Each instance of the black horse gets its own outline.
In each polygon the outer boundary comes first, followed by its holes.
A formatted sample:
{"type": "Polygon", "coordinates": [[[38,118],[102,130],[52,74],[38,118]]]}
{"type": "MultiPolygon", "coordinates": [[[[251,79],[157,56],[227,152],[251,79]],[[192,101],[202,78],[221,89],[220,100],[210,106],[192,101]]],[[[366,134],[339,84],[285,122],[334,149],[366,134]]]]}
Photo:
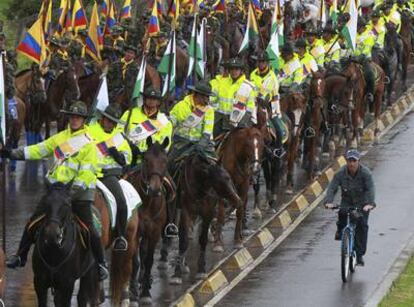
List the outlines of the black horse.
{"type": "Polygon", "coordinates": [[[78,306],[85,306],[89,305],[96,306],[98,301],[99,287],[97,269],[93,256],[88,244],[87,236],[81,237],[80,227],[75,217],[72,213],[70,194],[70,187],[61,185],[52,185],[47,192],[41,201],[46,211],[43,224],[40,226],[35,245],[33,256],[34,285],[38,300],[38,306],[43,307],[48,306],[47,301],[47,293],[49,288],[54,289],[54,300],[55,306],[71,306],[71,300],[75,281],[80,278],[80,286],[78,296],[78,306]]]}

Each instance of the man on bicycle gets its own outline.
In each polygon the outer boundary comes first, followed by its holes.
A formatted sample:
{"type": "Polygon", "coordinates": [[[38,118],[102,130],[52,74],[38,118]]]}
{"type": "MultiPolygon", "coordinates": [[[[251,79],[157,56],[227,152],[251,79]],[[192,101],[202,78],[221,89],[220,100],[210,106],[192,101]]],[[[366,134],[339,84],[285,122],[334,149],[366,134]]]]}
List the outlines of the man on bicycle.
{"type": "Polygon", "coordinates": [[[340,240],[342,229],[346,226],[347,220],[347,208],[352,207],[361,209],[362,215],[356,222],[355,246],[357,255],[357,264],[363,266],[364,264],[363,256],[366,251],[368,232],[368,221],[369,211],[375,208],[375,189],[373,179],[370,170],[359,162],[360,158],[360,154],[355,148],[347,151],[345,156],[348,163],[336,173],[328,188],[325,207],[331,209],[335,207],[333,201],[338,188],[341,187],[341,198],[340,209],[338,213],[337,231],[335,235],[335,240],[340,240]]]}

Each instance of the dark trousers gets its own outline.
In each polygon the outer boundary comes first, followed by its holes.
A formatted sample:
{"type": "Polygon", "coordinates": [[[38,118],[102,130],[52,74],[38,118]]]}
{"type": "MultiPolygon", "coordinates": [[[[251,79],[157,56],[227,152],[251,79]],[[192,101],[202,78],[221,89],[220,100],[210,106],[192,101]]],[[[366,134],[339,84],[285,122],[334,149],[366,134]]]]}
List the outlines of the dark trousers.
{"type": "Polygon", "coordinates": [[[121,187],[119,183],[119,179],[115,176],[105,176],[99,180],[108,188],[115,198],[117,206],[117,219],[116,223],[117,227],[117,235],[125,237],[127,220],[127,206],[125,197],[121,187]]]}
{"type": "MultiPolygon", "coordinates": [[[[368,231],[369,225],[368,227],[368,222],[369,212],[363,212],[363,215],[355,221],[356,225],[355,234],[355,249],[358,256],[363,256],[366,252],[367,247],[368,231]]],[[[340,234],[342,230],[346,225],[347,221],[347,211],[344,209],[340,209],[338,213],[338,217],[337,228],[340,234]]]]}

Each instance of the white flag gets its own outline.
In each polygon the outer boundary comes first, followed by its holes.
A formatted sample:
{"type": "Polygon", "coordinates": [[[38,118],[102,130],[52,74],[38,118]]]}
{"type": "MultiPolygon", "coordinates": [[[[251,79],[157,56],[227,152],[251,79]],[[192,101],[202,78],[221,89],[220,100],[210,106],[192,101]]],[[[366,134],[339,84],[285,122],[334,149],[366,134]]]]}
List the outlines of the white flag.
{"type": "Polygon", "coordinates": [[[1,137],[1,141],[3,145],[4,146],[6,142],[6,119],[5,98],[5,86],[3,60],[3,53],[0,53],[0,119],[1,137]]]}
{"type": "Polygon", "coordinates": [[[102,111],[104,111],[109,104],[108,90],[107,83],[107,79],[105,74],[102,78],[102,80],[100,88],[97,96],[96,109],[102,111]]]}

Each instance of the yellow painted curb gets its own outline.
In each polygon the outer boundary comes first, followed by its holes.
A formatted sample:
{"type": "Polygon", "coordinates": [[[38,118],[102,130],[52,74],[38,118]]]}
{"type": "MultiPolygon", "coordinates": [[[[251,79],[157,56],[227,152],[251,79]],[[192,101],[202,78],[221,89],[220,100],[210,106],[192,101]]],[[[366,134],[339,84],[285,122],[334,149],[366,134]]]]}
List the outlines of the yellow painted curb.
{"type": "Polygon", "coordinates": [[[323,188],[325,188],[332,180],[335,174],[335,172],[332,168],[328,168],[318,179],[318,180],[323,188]]]}
{"type": "Polygon", "coordinates": [[[196,307],[195,302],[191,294],[190,293],[186,293],[182,300],[176,304],[175,303],[175,307],[196,307]]]}
{"type": "Polygon", "coordinates": [[[344,156],[340,156],[340,158],[339,156],[333,165],[334,172],[335,171],[336,171],[342,167],[342,166],[346,165],[346,160],[344,156]]]}
{"type": "Polygon", "coordinates": [[[227,279],[221,270],[218,270],[212,274],[208,279],[204,281],[199,290],[200,294],[210,294],[215,295],[219,290],[228,285],[228,283],[227,279]]]}
{"type": "Polygon", "coordinates": [[[373,142],[375,137],[374,130],[372,129],[365,129],[363,134],[362,141],[364,143],[368,143],[373,142]]]}
{"type": "Polygon", "coordinates": [[[288,210],[285,209],[285,210],[280,213],[279,215],[272,219],[268,225],[269,227],[286,229],[292,222],[292,219],[288,210]]]}
{"type": "Polygon", "coordinates": [[[235,271],[242,270],[250,263],[254,260],[253,259],[251,255],[247,249],[243,248],[238,251],[227,261],[225,266],[225,270],[231,271],[235,271]]]}
{"type": "Polygon", "coordinates": [[[382,119],[382,121],[385,127],[386,127],[393,123],[394,120],[390,112],[388,111],[387,111],[383,114],[382,119]]]}
{"type": "Polygon", "coordinates": [[[274,240],[274,238],[269,229],[265,228],[264,228],[253,238],[251,246],[249,247],[261,247],[264,249],[270,245],[274,240]]]}
{"type": "Polygon", "coordinates": [[[309,205],[309,203],[304,195],[300,195],[289,205],[288,209],[294,211],[303,212],[309,205]]]}
{"type": "Polygon", "coordinates": [[[394,104],[391,110],[392,114],[394,117],[398,117],[401,113],[401,110],[399,105],[398,104],[394,104]]]}
{"type": "Polygon", "coordinates": [[[311,202],[323,192],[323,191],[322,187],[318,181],[314,181],[306,190],[304,194],[308,201],[311,202]]]}
{"type": "Polygon", "coordinates": [[[409,101],[407,96],[406,95],[402,97],[401,97],[400,101],[398,103],[403,110],[407,109],[410,102],[409,101]]]}

